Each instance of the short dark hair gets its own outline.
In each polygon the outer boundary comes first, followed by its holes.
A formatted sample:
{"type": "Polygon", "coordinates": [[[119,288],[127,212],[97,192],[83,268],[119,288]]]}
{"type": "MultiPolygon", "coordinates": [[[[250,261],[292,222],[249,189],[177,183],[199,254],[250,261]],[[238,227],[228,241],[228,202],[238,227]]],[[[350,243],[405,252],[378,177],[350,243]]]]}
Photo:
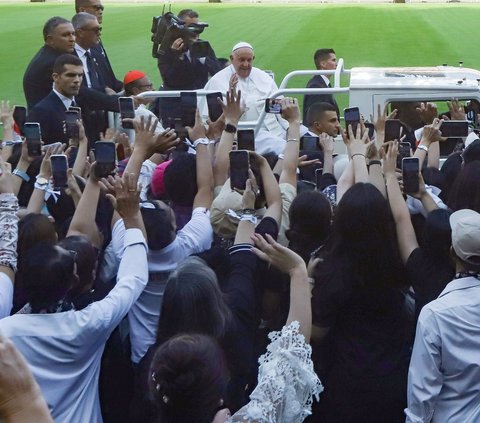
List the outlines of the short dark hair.
{"type": "Polygon", "coordinates": [[[331,48],[323,48],[315,51],[314,58],[314,62],[318,70],[320,67],[320,62],[324,60],[328,59],[330,54],[335,54],[335,51],[331,48]]]}
{"type": "Polygon", "coordinates": [[[44,24],[43,31],[44,42],[45,41],[47,40],[47,36],[52,35],[56,27],[62,24],[68,23],[72,23],[70,21],[64,18],[57,16],[55,16],[47,20],[48,21],[44,24]]]}
{"type": "Polygon", "coordinates": [[[188,335],[184,334],[170,339],[159,347],[155,353],[150,369],[149,388],[159,412],[160,422],[165,423],[183,423],[187,422],[206,423],[212,422],[219,405],[220,399],[225,398],[227,393],[228,373],[226,362],[221,348],[213,338],[199,334],[188,335]]]}
{"type": "Polygon", "coordinates": [[[308,109],[306,115],[305,123],[307,127],[310,127],[314,122],[322,119],[323,115],[326,111],[332,111],[336,113],[336,107],[330,103],[324,102],[318,102],[312,104],[308,109]]]}
{"type": "Polygon", "coordinates": [[[195,196],[198,191],[196,177],[196,160],[195,156],[189,153],[178,153],[165,170],[164,177],[164,184],[166,193],[168,197],[175,205],[182,206],[192,206],[194,201],[195,196]]]}
{"type": "Polygon", "coordinates": [[[153,208],[141,207],[140,209],[143,219],[146,231],[148,234],[148,243],[149,249],[158,251],[166,247],[175,239],[171,216],[169,214],[166,209],[159,208],[155,201],[150,202],[145,202],[153,205],[153,208]]]}
{"type": "Polygon", "coordinates": [[[53,68],[53,73],[60,74],[65,71],[65,65],[83,66],[81,59],[77,56],[70,54],[63,54],[56,59],[53,68]]]}
{"type": "Polygon", "coordinates": [[[195,11],[192,9],[183,9],[178,13],[178,17],[181,19],[184,19],[184,17],[195,18],[199,18],[199,14],[195,11]]]}
{"type": "Polygon", "coordinates": [[[64,298],[69,290],[75,282],[74,269],[74,259],[67,251],[58,246],[47,243],[39,243],[30,249],[24,254],[19,263],[20,275],[26,294],[26,299],[30,304],[33,313],[37,313],[44,308],[48,308],[64,298]]]}

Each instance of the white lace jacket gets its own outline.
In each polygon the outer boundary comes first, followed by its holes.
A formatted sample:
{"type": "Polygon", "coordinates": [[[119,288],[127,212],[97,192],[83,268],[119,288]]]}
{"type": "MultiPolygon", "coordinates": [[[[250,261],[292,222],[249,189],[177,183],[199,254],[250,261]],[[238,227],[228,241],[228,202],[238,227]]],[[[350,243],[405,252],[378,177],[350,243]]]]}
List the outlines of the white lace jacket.
{"type": "Polygon", "coordinates": [[[311,359],[311,347],[305,341],[303,335],[299,334],[299,323],[295,321],[289,325],[282,328],[281,332],[273,332],[268,336],[271,340],[266,353],[259,360],[260,366],[257,386],[250,396],[250,402],[242,408],[229,419],[227,423],[238,423],[242,422],[257,423],[300,423],[311,413],[312,399],[314,395],[318,401],[319,394],[323,391],[323,387],[318,377],[314,371],[311,359]]]}

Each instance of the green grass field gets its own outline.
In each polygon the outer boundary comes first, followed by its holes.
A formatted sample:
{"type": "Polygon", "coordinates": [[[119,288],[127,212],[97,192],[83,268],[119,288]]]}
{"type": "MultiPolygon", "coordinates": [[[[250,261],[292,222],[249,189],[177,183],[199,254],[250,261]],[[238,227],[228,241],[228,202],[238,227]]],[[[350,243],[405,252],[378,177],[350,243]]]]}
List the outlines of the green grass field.
{"type": "MultiPolygon", "coordinates": [[[[186,5],[174,5],[173,12],[189,6],[199,11],[201,18],[210,24],[203,38],[209,40],[219,57],[228,57],[232,45],[239,40],[249,41],[255,46],[257,67],[274,70],[277,83],[292,69],[313,69],[313,52],[319,47],[334,47],[338,57],[343,57],[347,68],[355,66],[426,66],[446,63],[454,65],[461,59],[467,67],[480,68],[480,59],[474,40],[474,29],[480,20],[480,6],[456,4],[430,5],[415,4],[399,5],[392,4],[374,5],[278,5],[246,4],[242,5],[204,4],[186,5]]],[[[0,68],[0,98],[9,99],[16,104],[23,104],[22,76],[30,60],[43,43],[41,33],[44,22],[56,14],[70,19],[74,12],[73,3],[48,3],[18,3],[0,4],[1,27],[0,68]]],[[[150,31],[152,16],[160,14],[163,4],[108,4],[105,11],[102,38],[117,76],[121,78],[126,71],[137,68],[147,72],[157,86],[161,82],[155,60],[151,56],[150,31]]],[[[308,78],[298,78],[292,82],[297,86],[304,86],[308,78]]]]}

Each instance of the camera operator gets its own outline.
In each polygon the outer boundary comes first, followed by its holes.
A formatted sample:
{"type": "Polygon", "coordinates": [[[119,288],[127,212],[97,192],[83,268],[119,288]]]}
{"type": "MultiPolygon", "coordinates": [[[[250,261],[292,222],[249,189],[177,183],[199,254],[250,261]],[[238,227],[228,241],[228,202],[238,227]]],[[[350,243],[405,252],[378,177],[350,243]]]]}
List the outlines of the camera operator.
{"type": "MultiPolygon", "coordinates": [[[[207,82],[209,75],[212,76],[224,67],[226,61],[219,60],[210,45],[206,42],[199,43],[199,35],[207,25],[199,23],[199,17],[198,13],[190,9],[185,9],[179,12],[178,16],[185,24],[187,31],[182,31],[180,36],[175,38],[170,47],[165,49],[164,53],[158,57],[158,66],[163,82],[161,89],[166,90],[191,90],[203,88],[207,82]],[[204,44],[205,50],[196,52],[194,48],[200,44],[204,44]]],[[[169,117],[174,117],[178,116],[180,104],[178,98],[160,98],[160,113],[163,120],[169,117]]]]}

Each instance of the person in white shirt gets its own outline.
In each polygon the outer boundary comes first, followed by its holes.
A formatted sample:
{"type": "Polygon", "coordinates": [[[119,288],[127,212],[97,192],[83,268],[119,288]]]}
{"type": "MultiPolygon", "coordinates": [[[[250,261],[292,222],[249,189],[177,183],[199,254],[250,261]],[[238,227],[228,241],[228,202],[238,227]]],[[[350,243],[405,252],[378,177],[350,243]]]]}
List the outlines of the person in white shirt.
{"type": "MultiPolygon", "coordinates": [[[[132,362],[137,364],[155,340],[163,294],[168,276],[178,265],[181,261],[190,255],[209,249],[213,240],[213,232],[210,222],[210,208],[213,198],[213,178],[208,139],[203,125],[198,120],[189,137],[196,147],[196,173],[198,190],[193,202],[192,219],[177,233],[174,211],[162,201],[148,201],[142,203],[141,211],[148,233],[148,242],[150,250],[148,256],[149,282],[144,291],[133,307],[128,316],[130,327],[130,339],[132,346],[132,362]]],[[[142,165],[156,150],[159,139],[167,139],[173,147],[180,141],[169,132],[154,136],[154,125],[149,117],[145,122],[146,127],[150,127],[148,136],[141,136],[137,133],[134,149],[124,173],[139,174],[142,165]]],[[[116,220],[112,230],[116,241],[112,243],[117,258],[121,255],[122,236],[125,232],[122,220],[116,220]]]]}
{"type": "MultiPolygon", "coordinates": [[[[203,89],[224,93],[233,88],[241,91],[241,96],[245,111],[241,119],[243,121],[256,121],[265,106],[265,100],[278,90],[276,83],[267,73],[253,66],[255,57],[253,48],[249,43],[239,42],[233,48],[230,57],[231,64],[214,75],[207,83],[203,89]]],[[[255,138],[256,151],[261,154],[272,151],[279,155],[285,148],[287,123],[276,114],[267,113],[265,117],[263,124],[255,138]]],[[[208,116],[208,110],[204,96],[199,101],[199,108],[205,121],[208,116]]]]}
{"type": "Polygon", "coordinates": [[[111,198],[117,211],[122,217],[126,229],[124,237],[123,254],[118,273],[116,285],[104,299],[93,303],[80,311],[72,309],[64,297],[76,279],[74,255],[58,246],[46,245],[34,247],[26,256],[22,270],[22,279],[29,288],[29,314],[17,314],[0,320],[0,330],[5,336],[9,337],[26,359],[33,374],[41,389],[55,422],[60,423],[102,423],[98,390],[98,381],[101,359],[105,344],[111,333],[124,317],[143,289],[148,280],[147,251],[143,223],[138,204],[137,176],[127,175],[123,181],[119,177],[115,181],[116,199],[111,198]]]}
{"type": "Polygon", "coordinates": [[[423,307],[418,320],[416,336],[408,376],[408,406],[405,411],[407,423],[415,423],[480,422],[480,214],[472,210],[464,209],[451,214],[450,221],[452,232],[452,253],[456,267],[456,277],[446,287],[437,299],[423,307]]]}

